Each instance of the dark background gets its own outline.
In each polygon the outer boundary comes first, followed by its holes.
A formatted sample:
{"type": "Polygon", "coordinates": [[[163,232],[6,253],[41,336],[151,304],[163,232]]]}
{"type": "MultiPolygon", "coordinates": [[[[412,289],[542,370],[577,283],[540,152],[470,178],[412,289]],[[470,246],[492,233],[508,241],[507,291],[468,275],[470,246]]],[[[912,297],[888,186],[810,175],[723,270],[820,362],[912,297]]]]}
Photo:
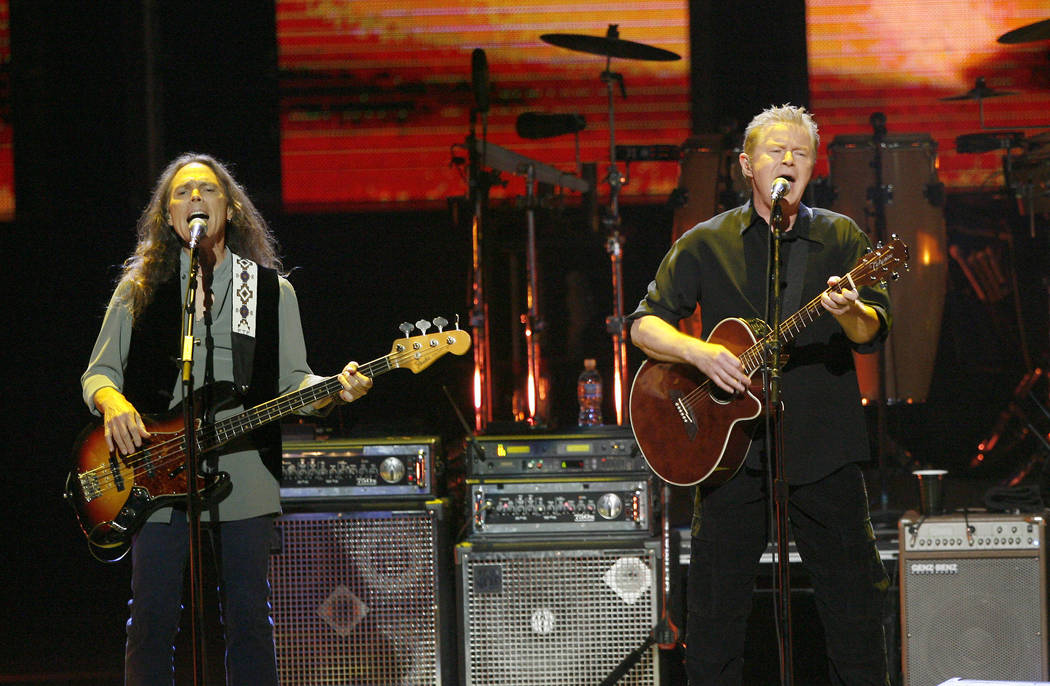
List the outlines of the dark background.
{"type": "MultiPolygon", "coordinates": [[[[468,314],[470,293],[470,229],[448,209],[288,215],[281,212],[277,74],[273,2],[210,3],[181,0],[94,4],[17,0],[11,3],[11,86],[17,217],[4,231],[9,328],[6,363],[3,529],[8,546],[0,595],[0,674],[100,674],[114,680],[122,661],[128,564],[102,565],[91,559],[62,494],[73,439],[90,418],[80,398],[79,380],[120,264],[134,245],[133,226],[159,171],[174,155],[192,149],[232,162],[233,171],[275,227],[298,293],[312,366],[317,373],[334,373],[348,358],[366,361],[387,353],[402,321],[468,314]]],[[[991,327],[994,311],[980,306],[955,273],[951,274],[938,365],[928,402],[887,412],[895,448],[886,463],[895,484],[913,462],[946,467],[962,479],[977,442],[993,423],[1021,374],[1007,306],[1005,334],[991,327]]],[[[743,123],[769,103],[807,102],[803,0],[775,3],[699,1],[691,3],[694,75],[693,114],[695,133],[715,131],[725,120],[743,123]]],[[[540,216],[540,262],[550,327],[548,350],[555,393],[552,423],[565,427],[574,423],[574,382],[584,357],[597,357],[609,377],[613,350],[603,322],[612,309],[611,276],[603,236],[588,230],[571,209],[540,216]],[[567,283],[581,280],[587,318],[584,336],[570,347],[564,334],[567,283]]],[[[333,414],[320,428],[334,435],[440,435],[454,453],[464,434],[442,386],[469,418],[470,355],[440,361],[417,377],[401,370],[381,379],[367,400],[333,414]]],[[[658,205],[624,207],[625,304],[632,310],[669,243],[671,208],[658,205]]],[[[949,200],[949,209],[962,216],[952,227],[975,219],[975,208],[1013,231],[1001,198],[993,194],[949,200]]],[[[495,242],[507,259],[521,248],[522,214],[503,209],[493,220],[495,242]]],[[[1021,264],[1034,322],[1046,317],[1038,266],[1021,264]]],[[[1041,359],[1046,340],[1038,326],[1030,334],[1041,359]]],[[[906,488],[889,506],[911,506],[906,488]]],[[[494,341],[495,356],[505,355],[510,341],[494,341]]],[[[630,350],[632,373],[641,358],[630,350]]]]}

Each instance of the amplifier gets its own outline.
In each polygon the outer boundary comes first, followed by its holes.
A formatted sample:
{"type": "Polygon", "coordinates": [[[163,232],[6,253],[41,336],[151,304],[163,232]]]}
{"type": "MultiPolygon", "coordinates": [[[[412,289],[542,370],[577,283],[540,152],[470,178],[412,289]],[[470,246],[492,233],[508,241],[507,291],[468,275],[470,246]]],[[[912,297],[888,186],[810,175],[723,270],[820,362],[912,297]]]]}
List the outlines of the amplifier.
{"type": "Polygon", "coordinates": [[[351,440],[284,442],[280,491],[282,500],[342,499],[352,497],[369,498],[397,496],[427,497],[434,494],[433,483],[434,466],[440,449],[440,440],[435,437],[410,436],[351,440]]]}
{"type": "Polygon", "coordinates": [[[952,677],[983,679],[1044,680],[1048,677],[1046,515],[1042,514],[969,513],[921,517],[915,512],[906,512],[899,523],[902,668],[905,686],[935,686],[952,677]]]}
{"type": "Polygon", "coordinates": [[[281,546],[271,557],[269,572],[275,645],[281,686],[343,686],[363,684],[393,686],[451,686],[456,683],[452,573],[448,531],[448,503],[433,499],[413,509],[360,511],[298,512],[283,515],[276,520],[281,546]]]}
{"type": "MultiPolygon", "coordinates": [[[[463,543],[455,548],[460,608],[462,684],[466,686],[569,686],[604,683],[627,656],[645,646],[657,622],[660,569],[660,541],[600,536],[570,547],[544,546],[491,546],[463,543]]],[[[642,651],[636,665],[616,683],[622,686],[654,686],[660,683],[660,662],[656,645],[642,651]]]]}
{"type": "Polygon", "coordinates": [[[468,476],[474,478],[540,477],[547,476],[577,478],[581,475],[618,473],[650,474],[630,427],[615,427],[611,430],[561,435],[527,435],[479,436],[473,449],[468,449],[468,476]]]}
{"type": "Polygon", "coordinates": [[[646,478],[634,480],[474,483],[470,487],[470,501],[472,506],[471,533],[476,536],[503,536],[507,535],[605,533],[630,534],[652,533],[652,504],[650,484],[646,478]]]}

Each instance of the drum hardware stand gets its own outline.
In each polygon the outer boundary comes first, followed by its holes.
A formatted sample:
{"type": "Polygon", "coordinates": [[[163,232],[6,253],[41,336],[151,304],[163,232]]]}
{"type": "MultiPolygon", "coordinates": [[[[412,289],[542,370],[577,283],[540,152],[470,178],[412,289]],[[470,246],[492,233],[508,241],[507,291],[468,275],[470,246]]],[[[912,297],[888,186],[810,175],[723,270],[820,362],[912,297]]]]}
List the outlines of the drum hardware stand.
{"type": "MultiPolygon", "coordinates": [[[[627,356],[622,269],[624,237],[620,232],[621,220],[619,209],[619,192],[625,180],[617,167],[615,137],[615,113],[613,84],[618,82],[623,98],[627,97],[623,76],[610,70],[612,56],[606,55],[606,68],[601,74],[601,79],[606,85],[608,103],[610,164],[606,180],[610,188],[609,208],[602,221],[607,228],[606,250],[610,258],[613,295],[613,314],[606,319],[606,330],[612,335],[614,370],[614,401],[617,425],[624,425],[628,420],[628,410],[625,395],[628,384],[627,356]]],[[[619,37],[618,25],[610,24],[605,38],[616,41],[619,37]]]]}
{"type": "Polygon", "coordinates": [[[520,317],[525,328],[526,356],[528,370],[526,377],[527,414],[526,421],[532,427],[545,426],[548,419],[538,408],[546,406],[546,396],[549,391],[542,382],[540,359],[539,337],[546,326],[540,316],[538,303],[539,297],[537,271],[535,209],[538,202],[535,192],[536,179],[535,164],[527,163],[523,171],[526,178],[526,267],[527,273],[526,296],[526,313],[520,317]]]}
{"type": "Polygon", "coordinates": [[[601,55],[606,58],[606,67],[600,78],[606,85],[608,98],[609,134],[609,154],[610,164],[607,180],[610,187],[610,207],[602,220],[609,232],[606,248],[611,260],[614,297],[614,312],[606,321],[606,326],[613,339],[614,365],[614,398],[618,424],[623,425],[628,421],[628,409],[625,396],[628,385],[627,366],[626,331],[623,304],[622,259],[623,237],[620,232],[619,191],[625,180],[616,165],[615,120],[613,84],[618,83],[623,98],[627,96],[622,74],[611,72],[611,57],[657,61],[673,61],[681,59],[680,55],[658,48],[620,39],[617,24],[609,24],[605,37],[569,34],[546,34],[539,36],[544,42],[582,52],[601,55]]]}
{"type": "Polygon", "coordinates": [[[469,159],[469,190],[473,207],[472,226],[472,287],[471,310],[469,320],[473,335],[473,353],[474,363],[472,383],[475,431],[481,433],[492,420],[492,382],[488,309],[484,287],[483,253],[485,246],[483,238],[484,216],[487,209],[489,189],[500,181],[498,172],[485,171],[487,145],[488,93],[489,88],[487,61],[483,50],[476,48],[472,55],[472,83],[476,107],[471,109],[470,131],[467,140],[469,159]],[[476,124],[479,113],[482,125],[482,134],[480,140],[476,137],[476,124]]]}
{"type": "MultiPolygon", "coordinates": [[[[875,112],[868,118],[873,130],[873,159],[871,164],[875,177],[873,187],[868,189],[868,197],[873,202],[874,210],[873,214],[875,239],[880,245],[887,239],[886,206],[893,198],[893,188],[884,184],[882,152],[882,145],[887,132],[885,113],[875,112]]],[[[889,516],[888,503],[888,487],[887,458],[889,439],[887,428],[887,407],[888,403],[886,377],[888,371],[885,351],[880,351],[878,355],[877,372],[876,421],[876,436],[878,468],[880,484],[879,491],[879,514],[885,517],[889,516]]]]}

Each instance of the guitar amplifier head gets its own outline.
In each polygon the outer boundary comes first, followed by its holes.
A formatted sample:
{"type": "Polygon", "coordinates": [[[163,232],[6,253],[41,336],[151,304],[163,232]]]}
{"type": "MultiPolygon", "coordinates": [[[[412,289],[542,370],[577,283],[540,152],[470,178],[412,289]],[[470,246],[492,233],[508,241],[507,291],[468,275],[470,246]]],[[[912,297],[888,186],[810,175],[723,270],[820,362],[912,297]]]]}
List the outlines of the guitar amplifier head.
{"type": "Polygon", "coordinates": [[[653,506],[649,480],[645,479],[625,480],[610,479],[583,481],[528,481],[470,484],[470,500],[472,509],[471,532],[472,536],[502,536],[606,534],[651,534],[653,506]]]}
{"type": "Polygon", "coordinates": [[[407,497],[418,498],[434,495],[434,473],[440,450],[440,439],[433,437],[407,436],[348,440],[285,442],[283,447],[280,492],[283,501],[366,499],[407,497]]]}
{"type": "Polygon", "coordinates": [[[630,427],[613,427],[572,434],[537,434],[480,436],[467,452],[468,477],[475,479],[542,478],[571,478],[582,479],[597,475],[626,474],[648,474],[649,470],[642,456],[630,427]]]}

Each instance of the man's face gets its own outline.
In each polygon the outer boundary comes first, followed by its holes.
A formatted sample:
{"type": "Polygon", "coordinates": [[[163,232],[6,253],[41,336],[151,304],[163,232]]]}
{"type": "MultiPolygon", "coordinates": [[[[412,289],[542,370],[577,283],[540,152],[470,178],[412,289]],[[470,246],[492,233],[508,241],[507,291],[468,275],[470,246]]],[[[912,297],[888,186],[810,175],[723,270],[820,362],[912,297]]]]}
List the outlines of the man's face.
{"type": "Polygon", "coordinates": [[[168,203],[169,221],[183,241],[189,242],[189,220],[192,215],[199,213],[207,217],[208,227],[206,237],[202,241],[216,242],[224,239],[225,225],[232,215],[223,187],[213,170],[205,164],[192,162],[179,169],[173,178],[168,203]]]}
{"type": "Polygon", "coordinates": [[[815,154],[809,132],[801,126],[794,124],[777,123],[760,130],[751,154],[741,153],[740,161],[744,175],[751,179],[755,207],[763,216],[771,210],[771,190],[774,179],[783,177],[791,181],[791,190],[785,197],[785,215],[791,215],[796,212],[806,187],[812,175],[815,162],[815,154]]]}

